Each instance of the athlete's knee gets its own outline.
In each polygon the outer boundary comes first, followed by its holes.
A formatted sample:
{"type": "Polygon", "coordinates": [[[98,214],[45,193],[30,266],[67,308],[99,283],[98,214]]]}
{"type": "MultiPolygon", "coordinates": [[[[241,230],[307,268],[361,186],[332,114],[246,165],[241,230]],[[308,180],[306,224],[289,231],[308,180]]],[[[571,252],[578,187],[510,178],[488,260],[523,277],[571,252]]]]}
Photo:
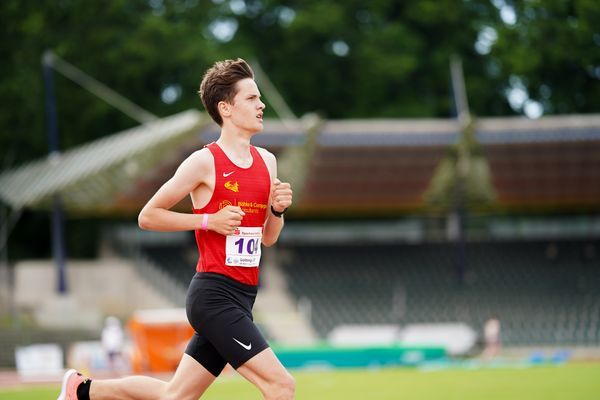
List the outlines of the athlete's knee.
{"type": "Polygon", "coordinates": [[[174,387],[172,385],[168,385],[162,393],[159,400],[198,400],[201,394],[195,393],[187,393],[180,388],[174,387]]]}
{"type": "Polygon", "coordinates": [[[185,394],[174,392],[170,392],[168,393],[164,393],[160,398],[160,400],[197,400],[198,396],[185,395],[185,394]]]}
{"type": "Polygon", "coordinates": [[[286,373],[272,382],[267,391],[267,399],[280,400],[289,400],[294,399],[296,384],[295,380],[290,374],[286,372],[286,373]]]}

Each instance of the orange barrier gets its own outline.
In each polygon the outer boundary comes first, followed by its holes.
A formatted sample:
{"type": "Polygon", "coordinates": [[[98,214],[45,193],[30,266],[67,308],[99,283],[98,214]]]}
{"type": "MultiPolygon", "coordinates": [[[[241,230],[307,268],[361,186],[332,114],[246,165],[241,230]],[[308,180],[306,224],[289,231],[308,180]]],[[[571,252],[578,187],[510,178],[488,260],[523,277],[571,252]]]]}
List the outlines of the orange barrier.
{"type": "Polygon", "coordinates": [[[173,372],[179,363],[187,344],[194,332],[187,319],[184,309],[166,309],[164,310],[148,310],[136,311],[128,323],[128,327],[133,341],[133,350],[131,360],[132,371],[136,373],[153,372],[173,372]]]}

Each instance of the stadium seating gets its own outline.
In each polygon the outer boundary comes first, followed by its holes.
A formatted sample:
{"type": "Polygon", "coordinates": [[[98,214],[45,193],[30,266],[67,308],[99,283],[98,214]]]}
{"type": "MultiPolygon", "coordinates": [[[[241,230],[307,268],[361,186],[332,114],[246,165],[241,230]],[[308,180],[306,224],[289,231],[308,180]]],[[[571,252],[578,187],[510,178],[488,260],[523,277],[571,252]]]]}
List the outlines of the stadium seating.
{"type": "MultiPolygon", "coordinates": [[[[457,262],[458,246],[450,243],[339,245],[324,244],[280,245],[279,250],[282,269],[288,281],[288,286],[295,299],[311,303],[311,322],[322,339],[335,327],[342,324],[407,324],[437,322],[464,322],[480,333],[487,318],[497,316],[502,324],[501,336],[503,344],[511,346],[564,345],[600,345],[600,241],[493,241],[468,243],[465,250],[466,264],[460,269],[457,262]]],[[[197,258],[197,250],[185,244],[175,245],[146,245],[141,247],[141,253],[185,288],[189,284],[197,258]]]]}
{"type": "Polygon", "coordinates": [[[485,242],[469,243],[466,248],[466,265],[460,269],[457,265],[458,246],[447,243],[409,245],[401,244],[341,246],[319,245],[286,246],[280,250],[285,254],[282,267],[286,273],[290,289],[297,299],[309,299],[312,305],[312,324],[323,338],[336,326],[342,324],[382,324],[397,323],[401,325],[429,322],[466,322],[478,332],[489,317],[497,316],[502,323],[501,338],[504,345],[600,345],[600,265],[597,253],[600,243],[578,241],[540,242],[485,242]]]}
{"type": "Polygon", "coordinates": [[[153,261],[153,264],[161,269],[165,273],[172,277],[180,286],[187,288],[195,272],[195,268],[198,258],[198,254],[196,249],[190,248],[183,246],[158,246],[142,246],[141,251],[142,255],[153,261]]]}

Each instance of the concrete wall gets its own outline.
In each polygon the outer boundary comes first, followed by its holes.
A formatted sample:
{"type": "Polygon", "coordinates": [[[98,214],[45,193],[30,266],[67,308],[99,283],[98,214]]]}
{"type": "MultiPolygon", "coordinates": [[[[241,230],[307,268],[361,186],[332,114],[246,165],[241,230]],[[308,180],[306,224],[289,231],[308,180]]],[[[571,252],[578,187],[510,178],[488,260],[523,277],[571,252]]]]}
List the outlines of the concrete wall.
{"type": "Polygon", "coordinates": [[[54,261],[22,261],[17,264],[15,270],[15,304],[18,309],[32,311],[38,323],[43,326],[53,328],[86,328],[95,329],[100,327],[105,316],[114,315],[124,319],[137,309],[170,308],[183,305],[175,305],[148,284],[129,261],[117,258],[108,258],[97,260],[70,260],[67,264],[67,283],[70,294],[61,296],[56,293],[57,282],[54,261]]]}

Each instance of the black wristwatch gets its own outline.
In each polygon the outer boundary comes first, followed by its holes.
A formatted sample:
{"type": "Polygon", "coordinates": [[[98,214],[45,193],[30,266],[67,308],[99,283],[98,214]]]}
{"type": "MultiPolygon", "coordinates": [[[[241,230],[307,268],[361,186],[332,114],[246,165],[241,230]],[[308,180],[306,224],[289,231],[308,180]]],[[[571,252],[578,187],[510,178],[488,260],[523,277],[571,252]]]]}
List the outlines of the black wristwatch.
{"type": "Polygon", "coordinates": [[[271,213],[276,217],[281,218],[284,214],[287,209],[287,208],[280,212],[276,211],[271,204],[271,213]]]}

